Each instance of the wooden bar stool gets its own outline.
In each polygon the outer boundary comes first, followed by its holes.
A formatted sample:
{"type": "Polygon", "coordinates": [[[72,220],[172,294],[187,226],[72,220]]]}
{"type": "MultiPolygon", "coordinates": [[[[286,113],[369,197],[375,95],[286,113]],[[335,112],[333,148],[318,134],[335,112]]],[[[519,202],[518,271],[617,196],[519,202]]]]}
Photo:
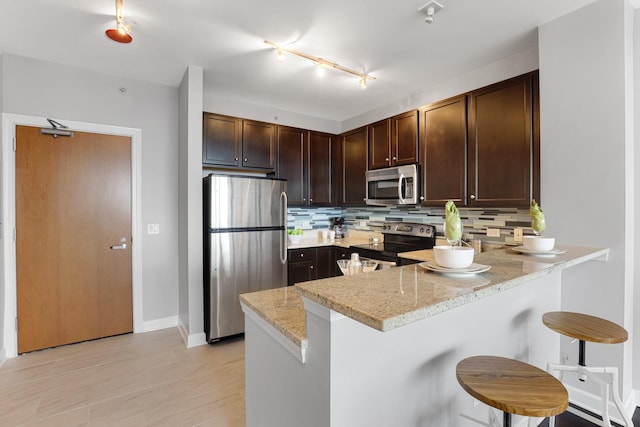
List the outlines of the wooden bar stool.
{"type": "MultiPolygon", "coordinates": [[[[564,386],[553,376],[543,370],[529,364],[512,359],[493,356],[473,356],[459,362],[456,368],[456,376],[459,383],[471,396],[488,405],[503,411],[503,427],[511,427],[511,414],[516,414],[531,417],[550,417],[561,413],[568,407],[568,393],[564,386]]],[[[477,422],[479,421],[466,416],[465,417],[477,422]]]]}
{"type": "MultiPolygon", "coordinates": [[[[586,341],[597,343],[611,344],[624,342],[629,338],[626,330],[617,324],[601,318],[579,313],[561,311],[545,313],[542,319],[544,324],[551,329],[561,334],[579,341],[579,350],[578,365],[569,365],[548,363],[547,368],[549,372],[558,371],[560,381],[562,381],[564,372],[575,372],[581,381],[592,380],[600,385],[603,408],[602,413],[604,426],[611,427],[608,408],[609,404],[609,394],[611,393],[615,404],[623,419],[625,427],[633,427],[633,423],[625,411],[618,390],[618,367],[586,367],[586,341]]],[[[550,418],[550,427],[554,427],[556,418],[550,418]]]]}

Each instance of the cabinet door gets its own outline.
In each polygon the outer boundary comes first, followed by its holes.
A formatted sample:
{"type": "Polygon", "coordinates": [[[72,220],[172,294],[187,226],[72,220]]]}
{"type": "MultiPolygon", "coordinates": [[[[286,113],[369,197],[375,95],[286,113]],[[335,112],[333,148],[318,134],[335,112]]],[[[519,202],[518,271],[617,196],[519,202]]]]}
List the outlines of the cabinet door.
{"type": "Polygon", "coordinates": [[[515,206],[528,206],[532,195],[533,140],[532,123],[532,75],[528,74],[475,91],[471,92],[469,99],[469,110],[468,127],[469,131],[468,182],[469,196],[468,205],[515,206]]]}
{"type": "Polygon", "coordinates": [[[369,160],[368,165],[370,169],[389,167],[391,164],[391,119],[387,119],[368,126],[368,138],[369,160]]]}
{"type": "Polygon", "coordinates": [[[299,263],[289,264],[288,269],[288,284],[289,286],[293,285],[297,283],[304,282],[316,279],[316,272],[314,263],[310,262],[305,262],[303,263],[299,263]]]}
{"type": "Polygon", "coordinates": [[[461,96],[431,104],[420,109],[421,116],[420,120],[421,134],[420,139],[422,187],[421,189],[422,203],[429,206],[440,206],[452,199],[457,205],[464,205],[466,201],[467,164],[466,159],[467,142],[466,109],[466,96],[461,96]]]}
{"type": "Polygon", "coordinates": [[[247,167],[265,169],[275,169],[276,163],[275,125],[261,122],[247,120],[243,120],[243,134],[242,145],[243,149],[242,162],[242,166],[247,167]]]}
{"type": "Polygon", "coordinates": [[[310,132],[309,142],[308,171],[308,190],[309,205],[318,206],[331,206],[334,202],[334,197],[332,189],[332,147],[335,136],[316,132],[310,132]]]}
{"type": "Polygon", "coordinates": [[[307,167],[305,154],[308,136],[308,132],[300,129],[278,126],[278,178],[287,179],[287,188],[288,202],[289,206],[303,206],[307,205],[307,186],[305,174],[307,167]]]}
{"type": "Polygon", "coordinates": [[[418,111],[414,110],[394,117],[391,120],[392,135],[391,142],[391,165],[400,165],[413,164],[418,162],[418,111]]]}
{"type": "Polygon", "coordinates": [[[334,269],[333,276],[339,276],[343,275],[336,263],[338,259],[339,260],[344,259],[349,259],[350,257],[350,250],[345,248],[339,247],[334,247],[334,255],[335,259],[334,264],[334,269]]]}
{"type": "Polygon", "coordinates": [[[366,188],[367,154],[367,128],[363,127],[347,133],[342,136],[342,164],[341,171],[342,175],[341,184],[342,186],[341,191],[342,195],[341,206],[365,206],[366,188]]]}
{"type": "Polygon", "coordinates": [[[288,286],[297,283],[316,279],[316,248],[305,248],[303,249],[292,249],[288,251],[288,286]]]}
{"type": "Polygon", "coordinates": [[[240,157],[242,141],[242,132],[241,119],[208,113],[203,113],[203,165],[235,166],[233,167],[241,166],[240,157]]]}
{"type": "Polygon", "coordinates": [[[335,276],[335,268],[336,262],[335,255],[335,251],[333,247],[317,247],[316,250],[316,278],[319,279],[327,278],[335,276]]]}

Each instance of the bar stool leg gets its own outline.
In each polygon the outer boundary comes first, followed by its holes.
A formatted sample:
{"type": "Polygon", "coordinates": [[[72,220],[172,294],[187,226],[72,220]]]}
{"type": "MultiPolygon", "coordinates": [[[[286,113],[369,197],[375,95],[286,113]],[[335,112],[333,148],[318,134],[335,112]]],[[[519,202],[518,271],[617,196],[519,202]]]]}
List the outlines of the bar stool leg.
{"type": "MultiPolygon", "coordinates": [[[[600,386],[601,390],[603,427],[612,427],[609,414],[609,393],[611,393],[614,403],[624,422],[625,427],[634,427],[633,422],[627,414],[618,392],[618,371],[617,367],[590,367],[547,363],[547,371],[553,374],[553,371],[558,371],[560,375],[560,381],[562,381],[562,372],[572,372],[576,373],[579,379],[590,379],[600,386]]],[[[549,423],[549,427],[555,427],[555,420],[552,416],[549,423]]]]}
{"type": "Polygon", "coordinates": [[[507,412],[503,412],[503,427],[511,427],[511,413],[507,412]]]}

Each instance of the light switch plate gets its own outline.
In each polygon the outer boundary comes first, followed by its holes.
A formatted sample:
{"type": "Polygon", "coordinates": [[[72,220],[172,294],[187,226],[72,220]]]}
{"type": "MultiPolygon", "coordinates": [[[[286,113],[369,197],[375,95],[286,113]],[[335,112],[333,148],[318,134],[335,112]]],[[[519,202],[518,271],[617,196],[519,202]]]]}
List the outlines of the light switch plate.
{"type": "Polygon", "coordinates": [[[487,236],[490,237],[500,237],[500,229],[497,229],[487,228],[486,233],[487,236]]]}
{"type": "Polygon", "coordinates": [[[521,228],[515,228],[514,231],[514,241],[517,242],[522,242],[523,238],[523,229],[521,228]]]}
{"type": "Polygon", "coordinates": [[[155,235],[159,234],[159,224],[148,224],[148,234],[151,235],[155,235]]]}

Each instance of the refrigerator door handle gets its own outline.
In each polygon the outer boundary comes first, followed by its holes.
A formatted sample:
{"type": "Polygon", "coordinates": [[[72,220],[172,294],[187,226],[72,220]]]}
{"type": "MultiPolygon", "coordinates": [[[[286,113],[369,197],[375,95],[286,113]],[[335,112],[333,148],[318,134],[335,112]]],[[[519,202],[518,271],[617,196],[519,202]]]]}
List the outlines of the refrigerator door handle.
{"type": "Polygon", "coordinates": [[[281,194],[281,198],[282,220],[283,228],[281,242],[281,250],[280,259],[282,264],[287,264],[287,209],[288,201],[287,194],[283,191],[281,194]]]}

